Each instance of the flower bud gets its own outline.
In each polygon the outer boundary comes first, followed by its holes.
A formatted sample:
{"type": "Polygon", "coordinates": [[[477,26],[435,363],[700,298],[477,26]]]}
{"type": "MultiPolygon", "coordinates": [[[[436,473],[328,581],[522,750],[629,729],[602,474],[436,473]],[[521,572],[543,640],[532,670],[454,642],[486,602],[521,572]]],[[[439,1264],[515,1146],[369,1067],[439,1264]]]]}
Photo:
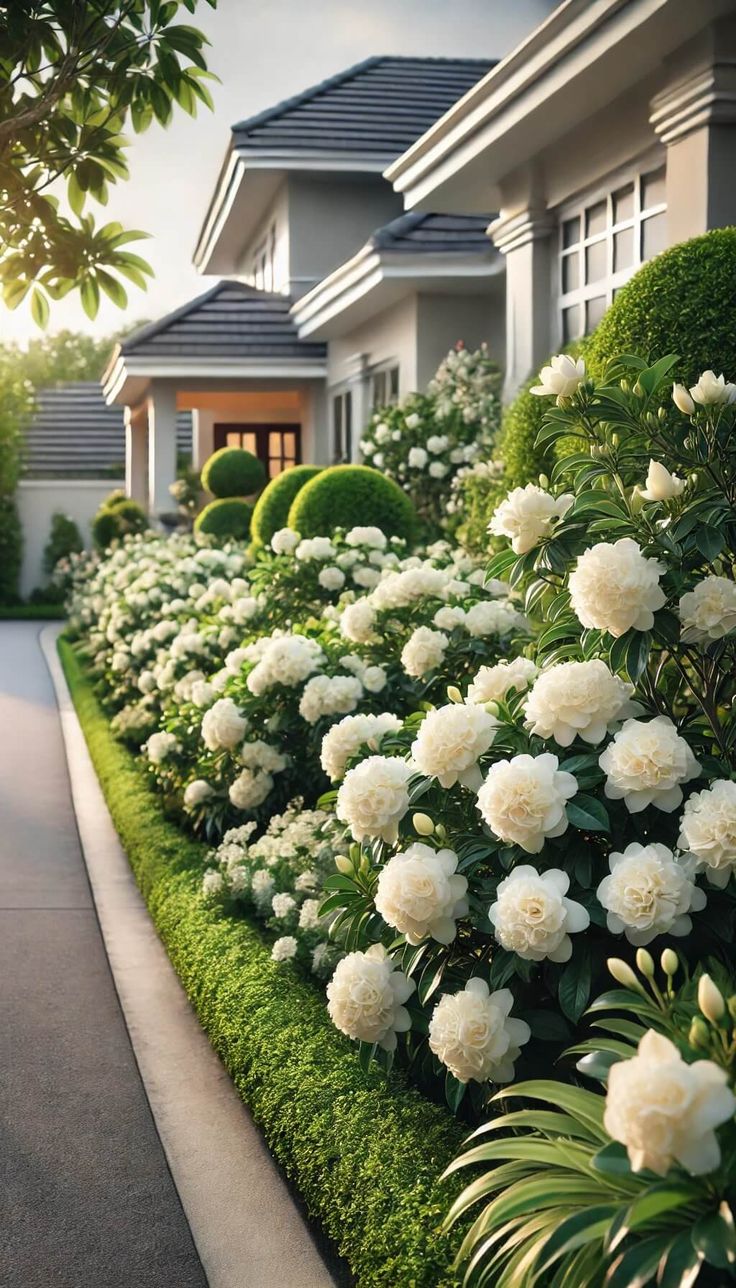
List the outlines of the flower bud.
{"type": "Polygon", "coordinates": [[[693,1018],[688,1034],[688,1041],[691,1046],[697,1049],[707,1050],[709,1045],[709,1035],[708,1030],[701,1018],[697,1016],[693,1018]]]}
{"type": "Polygon", "coordinates": [[[727,1001],[727,1007],[729,1015],[732,1021],[736,1021],[736,996],[731,996],[727,1001]]]}
{"type": "Polygon", "coordinates": [[[641,986],[633,970],[624,960],[615,957],[607,959],[607,968],[614,979],[625,988],[633,989],[637,991],[641,991],[641,986]]]}
{"type": "Polygon", "coordinates": [[[431,836],[434,832],[435,828],[432,819],[425,813],[417,812],[412,815],[412,823],[415,831],[422,836],[431,836]]]}
{"type": "Polygon", "coordinates": [[[638,379],[633,386],[633,392],[636,397],[640,397],[644,395],[644,391],[638,379]]]}
{"type": "Polygon", "coordinates": [[[658,420],[662,423],[666,420],[667,413],[664,407],[660,406],[657,413],[658,420]]]}
{"type": "Polygon", "coordinates": [[[460,690],[457,686],[451,685],[447,687],[447,697],[451,703],[459,704],[463,702],[463,698],[460,690]]]}
{"type": "Polygon", "coordinates": [[[435,830],[437,837],[442,841],[447,840],[447,830],[443,824],[440,823],[436,825],[435,830]]]}
{"type": "Polygon", "coordinates": [[[725,1001],[720,991],[708,974],[703,974],[699,980],[697,993],[698,1005],[703,1015],[714,1024],[718,1024],[725,1014],[725,1001]]]}
{"type": "Polygon", "coordinates": [[[666,948],[662,953],[660,961],[661,968],[666,975],[671,978],[676,974],[679,968],[679,960],[675,951],[670,948],[666,948]]]}
{"type": "Polygon", "coordinates": [[[540,487],[546,491],[549,487],[549,478],[545,473],[540,473],[538,482],[540,487]]]}
{"type": "Polygon", "coordinates": [[[630,390],[630,385],[628,380],[623,377],[620,381],[620,386],[623,392],[628,393],[630,390]]]}
{"type": "Polygon", "coordinates": [[[694,414],[695,410],[695,404],[687,388],[683,384],[674,383],[672,390],[672,398],[675,405],[683,414],[690,416],[694,414]]]}
{"type": "Polygon", "coordinates": [[[347,856],[341,855],[337,855],[335,858],[335,864],[338,871],[344,875],[352,877],[354,876],[354,867],[352,862],[347,856]]]}
{"type": "Polygon", "coordinates": [[[638,969],[642,975],[649,979],[654,979],[655,967],[654,961],[650,953],[644,948],[638,948],[636,955],[636,964],[638,969]]]}
{"type": "Polygon", "coordinates": [[[498,716],[500,708],[497,702],[491,700],[484,704],[484,708],[489,715],[498,716]]]}
{"type": "Polygon", "coordinates": [[[611,445],[616,449],[620,444],[620,435],[615,431],[611,436],[611,445]]]}

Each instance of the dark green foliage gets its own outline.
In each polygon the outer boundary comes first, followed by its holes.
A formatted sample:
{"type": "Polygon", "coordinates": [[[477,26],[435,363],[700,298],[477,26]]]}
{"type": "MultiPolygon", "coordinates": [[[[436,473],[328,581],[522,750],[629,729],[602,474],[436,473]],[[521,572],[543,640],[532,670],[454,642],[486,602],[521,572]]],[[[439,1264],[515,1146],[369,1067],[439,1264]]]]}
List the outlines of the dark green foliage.
{"type": "Polygon", "coordinates": [[[387,1078],[378,1068],[362,1069],[357,1054],[331,1025],[320,990],[289,967],[275,965],[260,932],[246,920],[232,918],[203,900],[200,890],[208,847],[186,837],[168,820],[134,757],[115,741],[72,646],[62,639],[60,651],[74,700],[113,819],[157,928],[203,1026],[263,1132],[270,1148],[350,1265],[358,1288],[448,1288],[457,1281],[450,1268],[454,1245],[437,1231],[458,1184],[438,1184],[438,1175],[457,1152],[464,1130],[441,1109],[427,1101],[397,1074],[387,1078]]]}
{"type": "Polygon", "coordinates": [[[321,471],[322,467],[314,465],[300,465],[284,471],[270,482],[263,491],[255,506],[251,528],[253,540],[257,546],[267,546],[275,532],[287,525],[290,508],[299,490],[321,471]]]}
{"type": "Polygon", "coordinates": [[[115,493],[101,505],[94,518],[91,525],[93,540],[98,549],[106,549],[114,539],[120,539],[127,535],[144,530],[148,525],[146,514],[140,505],[135,501],[115,493]]]}
{"type": "Polygon", "coordinates": [[[71,517],[57,511],[52,517],[49,539],[44,549],[43,562],[44,571],[48,574],[52,573],[58,561],[72,553],[80,552],[83,548],[83,540],[77,524],[71,517]]]}
{"type": "Polygon", "coordinates": [[[18,585],[22,559],[23,538],[21,525],[16,503],[12,495],[0,495],[0,604],[14,604],[18,598],[18,585]]]}
{"type": "Polygon", "coordinates": [[[224,497],[210,502],[198,515],[194,523],[194,531],[221,539],[247,540],[250,532],[253,508],[244,498],[224,497]]]}
{"type": "Polygon", "coordinates": [[[252,496],[262,488],[266,481],[266,473],[262,462],[252,453],[238,447],[223,447],[210,456],[202,470],[201,478],[202,486],[214,496],[218,498],[247,497],[252,496]]]}
{"type": "Polygon", "coordinates": [[[703,370],[710,368],[732,380],[736,371],[736,227],[715,230],[668,249],[643,266],[621,290],[586,345],[585,358],[592,375],[600,378],[609,360],[623,353],[633,353],[652,361],[672,352],[680,357],[674,375],[686,384],[693,384],[703,370]]]}
{"type": "Polygon", "coordinates": [[[356,465],[338,465],[324,470],[299,491],[288,514],[288,525],[305,537],[330,534],[337,527],[348,529],[356,525],[378,526],[387,536],[397,536],[411,541],[416,531],[416,515],[410,500],[396,483],[373,468],[356,465]]]}

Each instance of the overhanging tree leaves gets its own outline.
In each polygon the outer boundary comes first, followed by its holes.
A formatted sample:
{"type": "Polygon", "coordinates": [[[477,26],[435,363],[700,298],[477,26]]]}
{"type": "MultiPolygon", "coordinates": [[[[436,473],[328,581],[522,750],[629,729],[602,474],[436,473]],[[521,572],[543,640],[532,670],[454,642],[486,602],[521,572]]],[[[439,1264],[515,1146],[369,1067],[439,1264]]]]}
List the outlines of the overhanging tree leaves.
{"type": "MultiPolygon", "coordinates": [[[[177,105],[193,116],[199,103],[213,106],[205,81],[210,77],[202,51],[208,41],[198,29],[178,21],[182,9],[193,14],[198,0],[14,0],[0,4],[0,285],[6,305],[13,309],[29,296],[33,318],[43,327],[48,317],[50,303],[76,290],[89,317],[96,316],[102,292],[121,308],[128,302],[122,278],[145,290],[150,265],[126,246],[147,235],[111,221],[100,226],[85,208],[90,198],[105,206],[111,185],[128,177],[123,130],[129,122],[140,133],[154,121],[167,125],[177,105]],[[59,197],[65,191],[69,209],[62,208],[59,197]]],[[[214,9],[217,0],[205,0],[214,9]]]]}

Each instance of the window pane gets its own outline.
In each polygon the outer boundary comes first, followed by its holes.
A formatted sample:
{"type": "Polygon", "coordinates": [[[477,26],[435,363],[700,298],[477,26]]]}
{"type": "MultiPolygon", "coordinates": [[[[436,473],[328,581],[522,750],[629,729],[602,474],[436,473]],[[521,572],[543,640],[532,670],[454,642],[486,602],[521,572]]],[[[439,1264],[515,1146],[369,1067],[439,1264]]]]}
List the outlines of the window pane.
{"type": "Polygon", "coordinates": [[[580,333],[579,328],[579,320],[580,312],[578,304],[562,310],[563,338],[563,342],[567,342],[578,337],[580,333]]]}
{"type": "Polygon", "coordinates": [[[614,234],[613,261],[614,273],[634,265],[634,229],[632,227],[620,231],[614,234]]]}
{"type": "Polygon", "coordinates": [[[229,447],[241,447],[241,436],[240,432],[230,430],[226,432],[226,445],[229,447]]]}
{"type": "Polygon", "coordinates": [[[642,209],[645,210],[666,201],[666,170],[664,166],[659,169],[642,176],[642,209]]]}
{"type": "Polygon", "coordinates": [[[586,211],[586,237],[602,233],[606,230],[607,224],[607,202],[602,200],[589,207],[586,211]]]}
{"type": "Polygon", "coordinates": [[[667,243],[666,232],[666,224],[667,220],[666,211],[646,219],[642,225],[642,258],[646,260],[659,253],[666,248],[667,243]]]}
{"type": "Polygon", "coordinates": [[[296,456],[296,434],[292,431],[284,431],[282,437],[284,454],[290,457],[296,456]]]}
{"type": "Polygon", "coordinates": [[[393,402],[397,400],[399,395],[399,367],[398,366],[391,368],[389,374],[389,393],[390,401],[393,402]]]}
{"type": "Polygon", "coordinates": [[[577,244],[580,240],[580,217],[574,217],[563,222],[562,229],[562,234],[563,248],[567,248],[577,244]]]}
{"type": "Polygon", "coordinates": [[[342,397],[338,395],[333,398],[333,457],[338,460],[342,453],[342,397]]]}
{"type": "Polygon", "coordinates": [[[345,459],[350,460],[352,456],[352,396],[351,392],[347,392],[344,396],[344,426],[343,447],[345,459]]]}
{"type": "Polygon", "coordinates": [[[269,432],[269,446],[268,450],[270,456],[281,456],[282,452],[282,436],[281,431],[278,430],[269,432]]]}
{"type": "Polygon", "coordinates": [[[256,455],[258,451],[257,442],[257,437],[256,433],[252,431],[248,431],[241,435],[239,435],[240,443],[244,449],[256,455]]]}
{"type": "Polygon", "coordinates": [[[632,182],[617,190],[613,195],[613,221],[616,223],[632,218],[634,214],[634,184],[632,182]]]}
{"type": "Polygon", "coordinates": [[[575,251],[563,256],[561,262],[562,284],[562,290],[564,294],[579,287],[579,267],[580,255],[578,251],[575,251]]]}
{"type": "Polygon", "coordinates": [[[600,281],[607,276],[607,240],[601,240],[586,247],[585,254],[585,283],[589,284],[600,281]]]}
{"type": "Polygon", "coordinates": [[[270,458],[268,468],[269,478],[272,479],[278,476],[282,471],[282,464],[280,456],[270,458]]]}
{"type": "Polygon", "coordinates": [[[606,300],[605,296],[600,296],[587,301],[586,306],[586,334],[591,332],[598,324],[601,320],[606,310],[606,300]]]}

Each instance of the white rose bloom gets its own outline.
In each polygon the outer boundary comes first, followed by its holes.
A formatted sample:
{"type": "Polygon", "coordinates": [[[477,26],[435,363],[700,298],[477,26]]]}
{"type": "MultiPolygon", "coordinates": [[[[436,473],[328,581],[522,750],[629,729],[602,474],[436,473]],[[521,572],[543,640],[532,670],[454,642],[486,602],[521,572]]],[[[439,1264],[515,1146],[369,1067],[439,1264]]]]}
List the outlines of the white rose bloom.
{"type": "Polygon", "coordinates": [[[436,455],[445,451],[449,445],[449,438],[445,435],[431,435],[426,442],[426,446],[429,453],[436,455]]]}
{"type": "Polygon", "coordinates": [[[675,498],[682,494],[686,485],[686,481],[673,474],[662,464],[650,458],[645,488],[641,492],[641,496],[648,501],[663,501],[675,498]]]}
{"type": "Polygon", "coordinates": [[[539,384],[530,388],[530,393],[539,396],[553,396],[559,399],[573,396],[586,377],[585,361],[581,358],[575,360],[564,353],[551,358],[549,365],[543,367],[539,374],[539,384]]]}
{"type": "Polygon", "coordinates": [[[410,448],[407,459],[409,467],[417,469],[422,469],[426,466],[428,459],[428,455],[425,449],[421,447],[417,446],[410,448]]]}
{"type": "Polygon", "coordinates": [[[242,714],[233,700],[229,698],[221,698],[206,712],[202,720],[201,732],[203,741],[209,750],[214,751],[222,749],[233,750],[242,742],[248,727],[248,721],[242,714]]]}
{"type": "Polygon", "coordinates": [[[247,687],[255,696],[259,696],[267,689],[277,683],[294,688],[322,665],[325,656],[316,641],[301,635],[286,635],[266,640],[260,660],[247,677],[247,687]]]}
{"type": "Polygon", "coordinates": [[[309,539],[302,539],[295,548],[295,557],[302,561],[325,561],[333,559],[336,553],[335,548],[330,538],[323,536],[319,536],[309,539]]]}
{"type": "Polygon", "coordinates": [[[271,955],[272,959],[277,962],[281,962],[291,960],[296,956],[298,945],[296,938],[293,936],[282,936],[274,942],[271,955]]]}
{"type": "Polygon", "coordinates": [[[390,440],[391,434],[389,426],[383,422],[380,422],[376,427],[374,431],[374,438],[377,443],[382,444],[390,440]]]}
{"type": "Polygon", "coordinates": [[[409,807],[408,781],[413,771],[404,760],[373,755],[348,771],[338,793],[336,805],[336,816],[349,826],[354,840],[361,841],[365,838],[379,838],[393,845],[398,838],[398,824],[405,815],[409,807]]]}
{"type": "Polygon", "coordinates": [[[346,544],[353,547],[362,546],[381,551],[387,547],[387,538],[381,529],[375,526],[355,526],[344,535],[346,544]]]}
{"type": "Polygon", "coordinates": [[[706,903],[706,896],[694,883],[694,862],[690,860],[677,860],[667,847],[659,843],[641,844],[633,841],[622,851],[609,854],[610,875],[604,878],[597,888],[597,898],[607,912],[607,928],[616,935],[624,932],[630,943],[644,947],[659,935],[668,934],[680,936],[691,933],[692,923],[689,912],[702,910],[706,903]]]}
{"type": "Polygon", "coordinates": [[[296,902],[292,895],[287,892],[282,892],[273,895],[271,904],[273,914],[277,919],[282,919],[288,916],[296,907],[296,902]]]}
{"type": "Polygon", "coordinates": [[[587,661],[559,663],[542,672],[537,679],[524,706],[526,726],[532,733],[545,739],[553,738],[560,746],[567,747],[578,737],[591,744],[600,743],[619,721],[636,713],[637,709],[630,700],[635,688],[613,674],[601,659],[587,661]]]}
{"type": "Polygon", "coordinates": [[[450,631],[459,625],[463,624],[465,620],[465,610],[459,606],[443,606],[434,614],[433,623],[436,627],[443,631],[450,631]]]}
{"type": "Polygon", "coordinates": [[[361,678],[363,686],[367,692],[379,694],[385,688],[387,681],[387,673],[383,668],[377,665],[372,665],[365,668],[362,674],[361,678]]]}
{"type": "Polygon", "coordinates": [[[416,628],[403,647],[400,658],[403,669],[410,676],[421,677],[441,666],[449,641],[448,636],[439,631],[435,631],[424,625],[416,628]]]}
{"type": "Polygon", "coordinates": [[[156,732],[149,737],[145,745],[148,760],[155,765],[161,764],[170,755],[179,749],[179,744],[175,735],[168,732],[156,732]]]}
{"type": "Polygon", "coordinates": [[[680,822],[680,833],[677,845],[691,855],[703,866],[708,879],[715,887],[724,888],[736,868],[736,782],[728,780],[715,780],[705,791],[693,793],[686,802],[680,822]]]}
{"type": "Polygon", "coordinates": [[[356,676],[331,676],[317,675],[308,681],[303,691],[299,706],[299,714],[310,723],[314,723],[324,715],[343,714],[355,709],[363,695],[363,686],[356,676]]]}
{"type": "Polygon", "coordinates": [[[369,458],[376,451],[376,444],[371,440],[366,438],[360,439],[360,450],[364,457],[369,458]]]}
{"type": "Polygon", "coordinates": [[[727,1073],[712,1061],[702,1060],[686,1063],[675,1045],[664,1036],[650,1029],[641,1038],[636,1056],[613,1064],[608,1076],[604,1127],[611,1137],[625,1146],[633,1171],[648,1170],[664,1177],[676,1162],[692,1175],[704,1175],[717,1169],[721,1161],[721,1153],[715,1129],[732,1118],[736,1109],[736,1099],[727,1084],[727,1073]]]}
{"type": "Polygon", "coordinates": [[[449,466],[440,461],[432,461],[429,466],[428,471],[430,476],[437,479],[444,478],[448,472],[449,466]]]}
{"type": "Polygon", "coordinates": [[[654,623],[654,613],[665,605],[666,595],[659,585],[659,579],[667,569],[657,560],[645,558],[636,542],[629,538],[623,538],[613,543],[601,543],[584,552],[579,558],[569,580],[571,605],[582,626],[606,631],[615,637],[620,637],[632,628],[641,631],[649,631],[654,623]]]}
{"type": "Polygon", "coordinates": [[[477,638],[483,638],[489,635],[497,635],[503,638],[513,632],[526,630],[528,626],[526,617],[506,602],[488,600],[473,604],[465,613],[463,625],[470,635],[477,638]]]}
{"type": "Polygon", "coordinates": [[[530,483],[525,486],[513,489],[495,510],[488,529],[492,534],[509,538],[513,552],[519,555],[525,554],[539,544],[542,539],[551,535],[555,526],[571,507],[574,498],[570,493],[555,497],[535,484],[530,483]]]}
{"type": "Polygon", "coordinates": [[[405,936],[408,943],[416,946],[429,936],[445,946],[456,938],[456,920],[468,912],[467,879],[456,874],[458,857],[450,848],[437,851],[418,841],[404,851],[391,857],[380,873],[374,902],[376,909],[387,924],[405,936]]]}
{"type": "Polygon", "coordinates": [[[337,1029],[354,1040],[376,1043],[386,1050],[395,1050],[397,1043],[396,1033],[409,1031],[411,1025],[410,1016],[404,1005],[415,989],[414,983],[394,967],[381,945],[374,945],[365,952],[351,952],[339,963],[327,988],[328,1012],[337,1029]]]}
{"type": "Polygon", "coordinates": [[[156,678],[153,672],[149,670],[145,670],[139,675],[137,687],[143,695],[152,693],[157,688],[156,678]]]}
{"type": "Polygon", "coordinates": [[[352,571],[352,578],[355,583],[365,589],[372,589],[376,586],[380,579],[380,572],[375,567],[368,565],[363,565],[354,568],[352,571]]]}
{"type": "Polygon", "coordinates": [[[205,872],[202,881],[202,893],[205,898],[213,898],[222,893],[224,886],[224,879],[221,873],[216,870],[212,869],[205,872]]]}
{"type": "Polygon", "coordinates": [[[373,463],[375,467],[379,470],[383,468],[385,462],[385,458],[383,452],[375,452],[373,459],[373,463]]]}
{"type": "Polygon", "coordinates": [[[200,680],[195,682],[192,686],[190,697],[191,702],[198,707],[202,708],[207,706],[212,702],[215,695],[215,690],[212,684],[205,680],[200,680]]]}
{"type": "Polygon", "coordinates": [[[418,427],[420,423],[420,416],[416,413],[411,413],[405,417],[405,424],[408,429],[412,430],[418,427]]]}
{"type": "Polygon", "coordinates": [[[568,829],[566,802],[578,792],[578,785],[574,775],[560,770],[557,756],[547,753],[538,756],[523,754],[492,765],[478,793],[477,807],[490,829],[500,840],[516,844],[529,853],[540,853],[547,838],[560,836],[568,829]]]}
{"type": "Polygon", "coordinates": [[[256,772],[252,769],[246,767],[230,786],[228,794],[230,801],[235,808],[245,810],[252,809],[263,803],[273,788],[273,779],[268,772],[256,772]]]}
{"type": "Polygon", "coordinates": [[[355,643],[369,643],[374,641],[374,629],[376,622],[376,614],[372,606],[365,597],[349,605],[343,610],[339,623],[341,632],[344,637],[355,643]]]}
{"type": "Polygon", "coordinates": [[[726,382],[723,373],[716,377],[714,371],[709,369],[703,372],[694,386],[690,388],[690,394],[695,403],[705,406],[733,403],[736,398],[736,385],[726,382]]]}
{"type": "Polygon", "coordinates": [[[736,629],[736,583],[726,577],[713,575],[705,578],[679,599],[678,614],[683,627],[682,638],[684,642],[711,642],[722,638],[736,629]]]}
{"type": "Polygon", "coordinates": [[[356,755],[362,745],[369,744],[375,749],[380,745],[380,741],[384,733],[400,729],[402,723],[399,718],[389,713],[382,713],[377,715],[365,714],[349,715],[331,727],[322,739],[320,760],[323,769],[333,782],[342,778],[348,761],[356,755]]]}
{"type": "Polygon", "coordinates": [[[562,870],[554,869],[541,873],[529,865],[521,865],[497,885],[496,901],[489,909],[489,916],[497,941],[506,949],[527,960],[565,962],[572,956],[571,934],[584,931],[590,924],[589,914],[582,905],[568,898],[569,878],[562,870]]]}
{"type": "Polygon", "coordinates": [[[209,783],[201,779],[197,779],[188,784],[184,792],[183,800],[186,808],[194,808],[203,803],[213,795],[213,789],[209,783]]]}
{"type": "Polygon", "coordinates": [[[436,777],[443,787],[449,788],[459,781],[472,789],[480,783],[480,775],[477,764],[478,758],[486,752],[492,744],[499,722],[481,706],[451,703],[426,714],[411,749],[412,759],[418,771],[430,777],[436,777]]]}
{"type": "Polygon", "coordinates": [[[232,675],[238,675],[243,665],[248,659],[247,649],[243,648],[238,648],[228,653],[225,659],[225,669],[232,675]]]}
{"type": "Polygon", "coordinates": [[[514,1081],[514,1062],[520,1054],[520,1048],[530,1039],[531,1031],[527,1022],[509,1016],[514,1000],[510,989],[501,989],[491,993],[485,980],[473,976],[462,991],[453,995],[445,994],[435,1006],[429,1025],[429,1045],[432,1051],[457,1079],[465,1084],[469,1081],[504,1083],[514,1081]]]}
{"type": "Polygon", "coordinates": [[[533,683],[537,675],[537,667],[533,661],[521,657],[508,661],[504,660],[492,666],[481,666],[468,687],[466,701],[470,703],[482,704],[493,701],[503,701],[512,689],[522,693],[533,683]]]}
{"type": "Polygon", "coordinates": [[[336,567],[331,565],[321,569],[318,575],[318,581],[321,587],[330,591],[334,591],[341,590],[345,583],[345,573],[336,567]]]}
{"type": "Polygon", "coordinates": [[[676,727],[668,717],[660,716],[649,721],[627,720],[600,757],[599,764],[607,776],[605,794],[610,799],[623,801],[630,813],[639,813],[650,805],[668,813],[678,808],[684,799],[681,785],[699,776],[700,767],[686,741],[677,732],[676,727]]]}
{"type": "Polygon", "coordinates": [[[288,758],[262,739],[257,739],[244,743],[240,755],[241,764],[250,769],[264,771],[271,774],[281,772],[285,769],[288,763],[288,758]]]}

